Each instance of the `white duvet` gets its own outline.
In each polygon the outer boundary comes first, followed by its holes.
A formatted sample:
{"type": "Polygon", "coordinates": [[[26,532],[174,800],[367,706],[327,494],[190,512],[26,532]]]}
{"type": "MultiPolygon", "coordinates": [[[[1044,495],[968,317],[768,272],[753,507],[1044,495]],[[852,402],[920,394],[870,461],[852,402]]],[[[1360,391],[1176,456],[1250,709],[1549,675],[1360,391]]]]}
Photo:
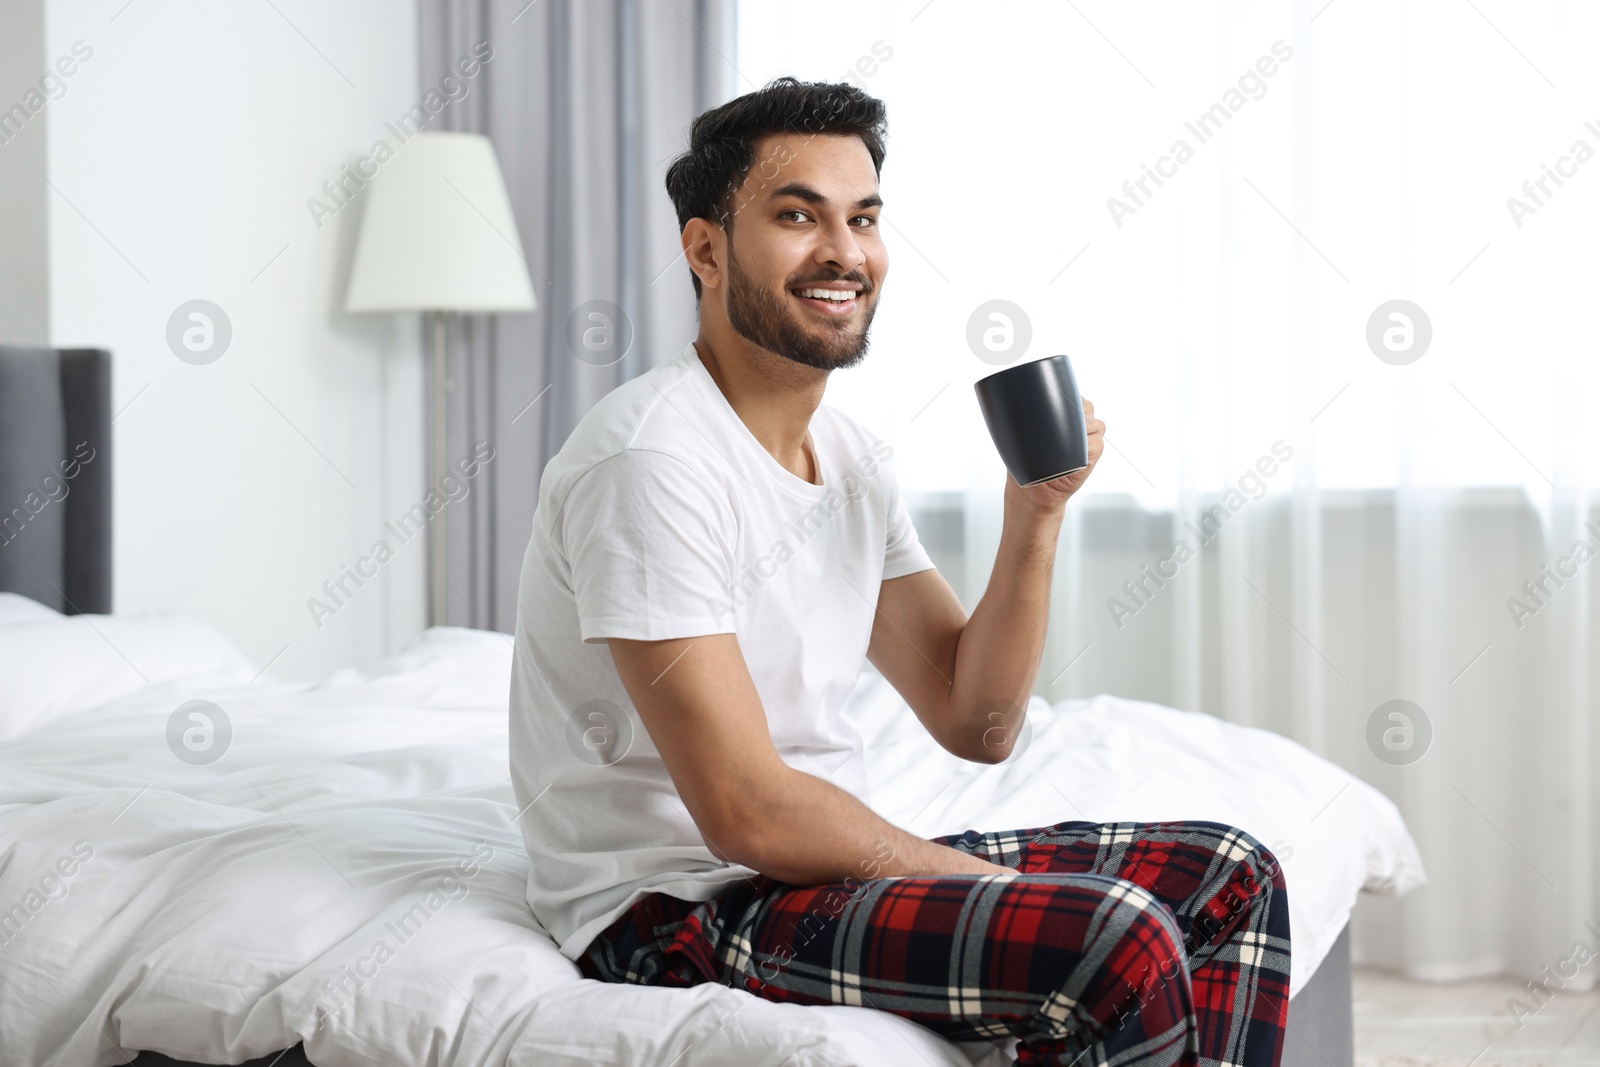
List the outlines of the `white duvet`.
{"type": "MultiPolygon", "coordinates": [[[[962,1066],[1010,1062],[1002,1045],[954,1045],[911,1023],[870,1009],[779,1006],[729,988],[645,989],[584,981],[533,921],[522,899],[527,858],[516,828],[506,760],[506,698],[511,644],[502,635],[438,628],[372,673],[342,672],[314,687],[252,682],[248,664],[207,660],[203,673],[147,683],[130,675],[110,702],[61,714],[0,745],[0,1063],[35,1065],[121,1064],[136,1049],[215,1063],[237,1062],[301,1043],[320,1067],[616,1064],[760,1067],[921,1062],[962,1066]],[[208,766],[183,763],[168,747],[168,719],[181,703],[203,697],[225,710],[233,734],[225,756],[208,766]]],[[[1030,708],[1031,741],[1019,758],[997,768],[966,764],[940,753],[888,685],[869,672],[852,699],[852,712],[868,743],[875,808],[920,834],[1044,825],[1066,819],[1210,818],[1240,825],[1279,851],[1290,889],[1294,990],[1301,989],[1341,929],[1360,890],[1403,893],[1423,880],[1418,854],[1394,806],[1373,789],[1287,740],[1204,716],[1108,697],[1030,708]]],[[[11,626],[0,619],[0,669],[11,626]]]]}

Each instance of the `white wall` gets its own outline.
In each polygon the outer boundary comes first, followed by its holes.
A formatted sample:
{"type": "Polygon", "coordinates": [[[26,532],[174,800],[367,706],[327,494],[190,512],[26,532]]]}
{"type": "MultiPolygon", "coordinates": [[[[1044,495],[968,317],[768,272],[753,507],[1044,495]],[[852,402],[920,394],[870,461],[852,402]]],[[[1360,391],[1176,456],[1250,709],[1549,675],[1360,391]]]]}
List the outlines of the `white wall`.
{"type": "Polygon", "coordinates": [[[349,316],[340,310],[361,201],[316,228],[304,202],[384,133],[383,123],[412,104],[418,95],[416,6],[404,0],[299,0],[218,4],[192,0],[46,0],[45,58],[51,63],[81,41],[93,51],[49,110],[49,264],[51,344],[109,347],[115,366],[116,608],[123,612],[170,608],[192,611],[222,628],[259,662],[285,677],[309,677],[381,656],[420,631],[424,623],[425,545],[417,537],[318,629],[305,603],[383,535],[383,523],[419,499],[424,481],[424,399],[420,336],[414,316],[349,316]],[[177,306],[198,297],[217,303],[232,321],[232,345],[216,362],[196,366],[176,359],[166,340],[167,320],[177,306]]]}

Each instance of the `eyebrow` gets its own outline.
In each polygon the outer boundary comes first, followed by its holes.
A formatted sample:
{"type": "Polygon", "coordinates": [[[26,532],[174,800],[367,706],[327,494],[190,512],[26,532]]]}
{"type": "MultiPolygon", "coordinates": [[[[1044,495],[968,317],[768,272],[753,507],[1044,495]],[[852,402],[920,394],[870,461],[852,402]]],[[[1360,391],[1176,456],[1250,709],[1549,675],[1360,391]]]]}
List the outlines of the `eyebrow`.
{"type": "MultiPolygon", "coordinates": [[[[809,186],[799,182],[791,182],[775,189],[771,194],[771,198],[791,196],[813,205],[828,204],[828,198],[809,186]]],[[[874,194],[856,201],[854,208],[860,210],[883,205],[883,200],[879,195],[874,194]]]]}

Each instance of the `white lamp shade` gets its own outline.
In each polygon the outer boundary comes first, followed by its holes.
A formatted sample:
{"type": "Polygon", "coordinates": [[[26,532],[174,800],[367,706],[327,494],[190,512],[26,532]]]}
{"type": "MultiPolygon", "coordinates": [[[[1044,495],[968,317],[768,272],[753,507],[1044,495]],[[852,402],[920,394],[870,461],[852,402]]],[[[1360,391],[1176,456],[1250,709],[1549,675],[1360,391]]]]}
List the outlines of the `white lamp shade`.
{"type": "Polygon", "coordinates": [[[447,132],[420,132],[395,150],[393,158],[381,164],[366,190],[367,200],[351,271],[346,307],[351,312],[426,310],[469,312],[524,311],[533,309],[536,303],[507,191],[492,145],[481,135],[447,132]]]}

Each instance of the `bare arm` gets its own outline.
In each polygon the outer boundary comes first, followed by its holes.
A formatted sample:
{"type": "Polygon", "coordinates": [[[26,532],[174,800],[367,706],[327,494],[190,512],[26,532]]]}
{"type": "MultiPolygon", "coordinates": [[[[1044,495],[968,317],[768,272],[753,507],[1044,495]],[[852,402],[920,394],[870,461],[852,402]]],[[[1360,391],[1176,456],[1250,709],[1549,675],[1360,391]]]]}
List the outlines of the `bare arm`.
{"type": "Polygon", "coordinates": [[[995,763],[1009,756],[1018,735],[1042,656],[1055,551],[1066,501],[1087,480],[1103,450],[1104,423],[1093,417],[1093,404],[1085,400],[1090,467],[1074,474],[1024,489],[1007,476],[1001,541],[988,586],[969,620],[946,580],[933,569],[882,582],[868,658],[902,695],[937,742],[953,754],[973,762],[995,763]]]}
{"type": "Polygon", "coordinates": [[[784,763],[774,747],[760,700],[734,634],[656,641],[609,639],[613,663],[692,817],[713,854],[790,884],[811,885],[886,876],[1014,873],[1010,869],[912,835],[888,823],[847,792],[784,763]]]}

